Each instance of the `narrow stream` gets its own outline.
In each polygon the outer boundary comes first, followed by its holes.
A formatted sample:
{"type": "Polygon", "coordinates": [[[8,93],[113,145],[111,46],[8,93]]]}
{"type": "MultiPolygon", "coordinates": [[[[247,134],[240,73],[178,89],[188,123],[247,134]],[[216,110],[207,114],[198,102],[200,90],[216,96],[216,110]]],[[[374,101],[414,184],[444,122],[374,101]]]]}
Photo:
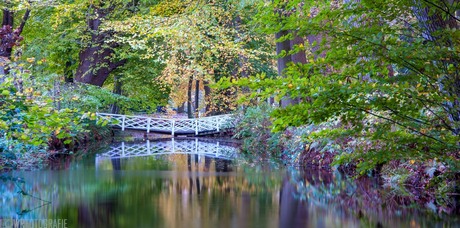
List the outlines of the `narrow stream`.
{"type": "Polygon", "coordinates": [[[388,190],[380,189],[376,180],[366,178],[355,180],[331,171],[287,169],[261,163],[249,163],[238,157],[237,149],[224,143],[193,140],[176,140],[132,144],[124,143],[112,145],[110,149],[64,165],[58,170],[47,170],[28,172],[16,172],[8,173],[8,178],[21,178],[22,181],[9,180],[0,182],[1,197],[0,220],[14,219],[21,220],[54,219],[64,219],[67,227],[231,227],[237,228],[250,227],[459,227],[458,216],[438,216],[437,214],[418,210],[419,206],[398,207],[396,203],[400,200],[397,195],[388,190]]]}

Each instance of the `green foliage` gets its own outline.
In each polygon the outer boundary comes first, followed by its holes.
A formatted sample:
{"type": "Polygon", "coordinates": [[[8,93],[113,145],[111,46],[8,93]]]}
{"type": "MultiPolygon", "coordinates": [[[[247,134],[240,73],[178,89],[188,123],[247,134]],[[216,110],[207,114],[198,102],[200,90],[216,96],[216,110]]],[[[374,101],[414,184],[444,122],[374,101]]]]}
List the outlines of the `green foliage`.
{"type": "MultiPolygon", "coordinates": [[[[264,103],[257,106],[248,107],[240,117],[236,129],[235,138],[242,139],[243,144],[242,148],[244,152],[261,156],[270,156],[276,159],[281,159],[286,164],[303,165],[305,155],[309,153],[313,153],[313,157],[319,156],[318,161],[327,158],[326,153],[336,155],[345,151],[350,152],[350,146],[348,145],[341,145],[336,141],[327,137],[312,137],[315,135],[323,133],[325,129],[333,129],[337,123],[333,122],[328,122],[317,125],[308,125],[297,127],[289,127],[282,131],[273,132],[273,123],[270,114],[275,109],[264,103]]],[[[326,162],[321,162],[320,165],[331,165],[326,162]]],[[[356,142],[358,140],[349,142],[350,145],[356,142]]]]}
{"type": "MultiPolygon", "coordinates": [[[[281,30],[296,31],[296,35],[315,37],[317,41],[309,42],[297,49],[305,49],[307,54],[307,64],[290,64],[284,72],[285,77],[271,78],[264,75],[257,75],[234,82],[228,79],[221,81],[223,85],[235,85],[252,88],[253,94],[246,99],[275,97],[278,101],[287,96],[302,100],[299,104],[272,111],[274,130],[279,132],[289,126],[317,125],[327,122],[339,122],[334,128],[326,128],[309,136],[309,140],[330,139],[339,143],[350,137],[356,142],[337,158],[336,165],[357,161],[359,173],[364,173],[378,165],[391,161],[409,158],[424,161],[437,157],[455,170],[458,166],[458,161],[451,154],[459,150],[459,121],[456,116],[460,113],[458,105],[460,93],[458,91],[459,75],[458,68],[459,60],[458,56],[460,30],[440,27],[434,34],[436,41],[428,41],[422,18],[416,14],[417,7],[428,7],[431,15],[441,15],[445,18],[452,17],[443,12],[428,5],[414,6],[414,1],[352,1],[343,4],[336,1],[309,1],[292,0],[264,2],[255,22],[264,33],[273,34],[281,30]]],[[[458,11],[458,6],[450,5],[449,12],[458,11]]],[[[293,38],[291,34],[277,40],[278,42],[293,38]]]]}
{"type": "Polygon", "coordinates": [[[85,112],[110,112],[111,105],[116,104],[120,108],[121,112],[126,113],[145,111],[145,110],[152,111],[156,106],[158,102],[152,102],[146,99],[142,99],[137,97],[134,98],[116,94],[113,93],[107,89],[92,85],[77,83],[68,83],[64,84],[59,84],[60,88],[61,93],[53,98],[58,101],[61,109],[66,109],[66,108],[78,110],[85,112]]]}
{"type": "Polygon", "coordinates": [[[45,148],[51,137],[59,139],[71,139],[76,136],[77,132],[83,131],[82,117],[78,111],[74,109],[64,109],[58,110],[53,107],[53,100],[46,96],[42,96],[42,92],[36,89],[35,82],[28,73],[21,69],[26,65],[13,63],[9,65],[10,67],[10,73],[14,77],[0,76],[0,89],[1,93],[0,98],[0,133],[2,136],[0,142],[0,153],[4,158],[8,158],[9,154],[39,151],[45,148]]]}
{"type": "Polygon", "coordinates": [[[272,124],[269,114],[272,109],[269,105],[263,105],[262,106],[248,107],[245,111],[240,117],[235,131],[236,131],[235,138],[242,139],[242,152],[257,154],[261,156],[265,156],[270,155],[276,157],[281,156],[282,146],[279,141],[280,134],[274,134],[271,132],[272,124]]]}
{"type": "MultiPolygon", "coordinates": [[[[63,81],[73,77],[79,64],[79,52],[90,45],[92,41],[87,22],[89,13],[94,9],[96,2],[86,0],[64,1],[33,11],[23,33],[25,39],[22,47],[16,50],[22,52],[22,60],[28,59],[35,62],[33,71],[37,79],[47,81],[47,86],[52,86],[58,83],[61,88],[60,92],[63,108],[68,106],[88,111],[106,111],[111,102],[115,101],[122,111],[153,110],[158,105],[166,105],[169,91],[167,84],[157,79],[165,65],[151,59],[145,59],[146,52],[136,47],[141,41],[134,36],[126,37],[122,34],[115,34],[116,38],[105,40],[102,48],[111,47],[115,53],[109,57],[115,61],[126,60],[126,64],[112,73],[111,77],[104,83],[104,88],[97,92],[98,88],[84,85],[76,85],[62,84],[63,81]],[[111,94],[114,89],[116,77],[122,84],[122,96],[111,94]],[[82,99],[77,101],[75,98],[82,99]]],[[[150,12],[150,7],[155,6],[159,1],[134,1],[115,0],[102,2],[102,7],[114,7],[101,23],[101,32],[109,31],[113,33],[116,28],[112,27],[114,22],[121,21],[131,17],[135,18],[150,12]]],[[[105,66],[96,66],[94,70],[105,66]]],[[[151,41],[148,45],[154,45],[151,41]]]]}
{"type": "MultiPolygon", "coordinates": [[[[169,96],[177,105],[186,101],[186,88],[189,80],[198,80],[210,84],[223,77],[243,77],[248,74],[264,72],[270,75],[274,73],[271,57],[270,40],[258,34],[254,33],[254,29],[249,26],[249,17],[254,14],[254,7],[239,1],[225,1],[218,0],[209,2],[195,1],[162,1],[157,5],[153,6],[149,14],[137,15],[109,23],[107,29],[115,30],[118,34],[115,41],[137,52],[140,59],[153,61],[161,67],[156,73],[164,84],[165,82],[171,90],[169,96]]],[[[235,90],[212,90],[207,100],[209,104],[213,104],[212,108],[228,110],[235,110],[235,90]]]]}

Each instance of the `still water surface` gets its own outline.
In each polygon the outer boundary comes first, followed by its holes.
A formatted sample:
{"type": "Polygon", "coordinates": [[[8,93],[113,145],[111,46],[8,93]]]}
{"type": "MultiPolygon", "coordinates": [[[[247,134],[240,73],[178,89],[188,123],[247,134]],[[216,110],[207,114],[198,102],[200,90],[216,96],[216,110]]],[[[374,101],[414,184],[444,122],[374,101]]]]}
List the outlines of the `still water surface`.
{"type": "Polygon", "coordinates": [[[7,175],[22,178],[23,183],[12,181],[0,182],[1,199],[0,219],[66,219],[67,227],[263,227],[458,227],[458,217],[452,216],[439,217],[432,213],[422,212],[414,208],[400,208],[391,203],[399,199],[388,190],[381,189],[375,180],[367,179],[353,180],[338,173],[329,171],[288,169],[260,162],[250,162],[235,158],[234,150],[224,144],[183,140],[165,142],[150,142],[142,144],[118,144],[99,154],[88,156],[83,159],[64,164],[60,169],[28,172],[15,172],[7,175]]]}

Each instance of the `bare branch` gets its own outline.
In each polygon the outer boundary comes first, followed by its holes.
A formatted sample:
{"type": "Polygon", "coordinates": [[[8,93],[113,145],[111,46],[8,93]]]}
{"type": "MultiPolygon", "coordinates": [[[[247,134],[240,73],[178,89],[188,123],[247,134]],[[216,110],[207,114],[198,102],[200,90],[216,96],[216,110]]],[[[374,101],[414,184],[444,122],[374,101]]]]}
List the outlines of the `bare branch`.
{"type": "Polygon", "coordinates": [[[29,9],[27,9],[21,21],[21,23],[17,29],[19,34],[21,34],[28,19],[30,15],[31,10],[29,9]]]}

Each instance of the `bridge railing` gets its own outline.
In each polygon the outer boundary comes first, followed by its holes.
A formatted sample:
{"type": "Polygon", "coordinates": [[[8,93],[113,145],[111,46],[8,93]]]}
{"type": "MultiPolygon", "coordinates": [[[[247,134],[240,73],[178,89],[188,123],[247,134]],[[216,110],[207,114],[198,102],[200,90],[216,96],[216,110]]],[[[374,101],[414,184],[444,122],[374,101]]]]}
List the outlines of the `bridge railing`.
{"type": "Polygon", "coordinates": [[[121,128],[122,131],[129,129],[146,130],[148,134],[150,131],[158,132],[171,133],[172,135],[179,134],[193,134],[197,135],[204,132],[219,132],[224,129],[233,128],[234,126],[234,121],[233,116],[229,114],[205,117],[194,119],[175,119],[157,118],[142,116],[134,116],[103,113],[97,113],[97,117],[104,121],[107,121],[110,126],[121,128]]]}

